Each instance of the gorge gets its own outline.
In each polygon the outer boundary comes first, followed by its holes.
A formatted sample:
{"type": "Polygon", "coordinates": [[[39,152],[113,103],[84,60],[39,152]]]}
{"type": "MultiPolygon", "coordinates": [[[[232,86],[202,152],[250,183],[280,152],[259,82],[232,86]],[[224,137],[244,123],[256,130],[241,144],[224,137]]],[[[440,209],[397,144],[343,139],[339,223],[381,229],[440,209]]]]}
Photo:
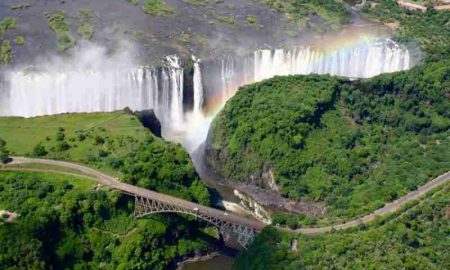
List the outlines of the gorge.
{"type": "Polygon", "coordinates": [[[0,76],[0,116],[20,116],[27,117],[74,112],[91,112],[112,111],[128,107],[133,110],[153,109],[162,124],[162,133],[164,138],[180,142],[192,153],[205,140],[209,125],[214,115],[237,90],[241,86],[279,75],[308,74],[328,74],[353,78],[365,78],[385,73],[408,69],[412,66],[413,60],[407,48],[387,38],[364,36],[340,38],[346,42],[338,41],[336,45],[323,44],[319,42],[310,45],[284,49],[262,49],[243,56],[227,56],[217,59],[201,61],[194,57],[192,74],[191,78],[186,78],[183,60],[174,55],[165,57],[161,66],[156,68],[111,62],[103,65],[88,59],[82,63],[76,62],[64,69],[57,68],[39,67],[35,70],[23,69],[5,71],[0,76]],[[192,81],[192,89],[186,88],[182,82],[187,79],[192,81]]]}

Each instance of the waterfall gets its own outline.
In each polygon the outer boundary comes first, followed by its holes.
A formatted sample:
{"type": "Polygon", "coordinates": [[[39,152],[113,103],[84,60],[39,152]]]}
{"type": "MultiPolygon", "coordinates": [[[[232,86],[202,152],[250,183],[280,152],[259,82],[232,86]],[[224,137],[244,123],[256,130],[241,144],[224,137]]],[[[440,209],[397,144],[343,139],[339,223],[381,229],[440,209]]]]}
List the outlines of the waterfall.
{"type": "Polygon", "coordinates": [[[171,96],[170,98],[171,102],[170,107],[171,111],[170,116],[171,124],[176,126],[181,124],[183,121],[183,69],[181,66],[180,59],[176,56],[167,56],[166,59],[169,65],[166,71],[170,74],[167,77],[167,74],[164,78],[169,80],[169,91],[164,92],[170,92],[171,96]]]}
{"type": "Polygon", "coordinates": [[[139,67],[127,69],[120,68],[116,69],[107,67],[102,69],[34,72],[18,71],[11,71],[4,73],[0,79],[0,116],[22,116],[27,117],[57,114],[71,112],[108,112],[128,107],[133,110],[154,109],[157,116],[163,122],[177,125],[183,123],[183,71],[179,58],[175,56],[168,56],[165,60],[165,66],[159,68],[139,67]]]}
{"type": "Polygon", "coordinates": [[[194,61],[194,69],[193,82],[194,102],[193,109],[194,113],[199,113],[202,111],[203,101],[203,86],[201,70],[199,59],[194,56],[192,56],[192,60],[194,61]]]}
{"type": "Polygon", "coordinates": [[[375,76],[382,73],[386,73],[409,69],[411,65],[410,52],[404,47],[388,39],[364,40],[356,44],[334,48],[324,48],[320,46],[309,46],[286,49],[264,49],[255,51],[254,53],[242,58],[226,57],[213,64],[217,66],[216,70],[208,67],[208,76],[216,77],[220,79],[206,81],[207,97],[214,99],[222,99],[219,103],[223,105],[234,93],[240,86],[270,78],[278,75],[313,74],[326,74],[342,76],[353,78],[366,78],[375,76]]]}
{"type": "Polygon", "coordinates": [[[213,116],[237,90],[240,86],[272,77],[276,75],[305,74],[316,73],[361,78],[371,77],[381,73],[403,70],[411,67],[410,55],[407,49],[387,39],[373,40],[363,40],[334,48],[325,48],[321,46],[307,46],[288,49],[258,50],[249,55],[237,57],[230,56],[220,59],[201,62],[193,56],[194,63],[193,86],[193,104],[188,104],[193,113],[183,107],[188,101],[184,100],[183,71],[180,59],[176,56],[167,56],[161,68],[138,67],[134,66],[98,65],[93,68],[89,65],[70,69],[45,69],[38,72],[16,71],[12,70],[0,73],[0,116],[21,116],[28,117],[73,112],[108,112],[128,107],[133,110],[154,109],[162,124],[162,133],[165,138],[180,141],[192,152],[204,140],[213,116]]]}
{"type": "Polygon", "coordinates": [[[372,77],[378,74],[408,69],[410,65],[410,58],[408,50],[389,40],[381,40],[374,42],[366,42],[353,47],[348,48],[344,47],[336,50],[329,51],[311,47],[304,47],[287,50],[280,49],[274,50],[259,50],[254,53],[254,80],[258,81],[278,75],[307,74],[315,73],[320,74],[326,74],[344,76],[354,78],[363,78],[372,77]]]}

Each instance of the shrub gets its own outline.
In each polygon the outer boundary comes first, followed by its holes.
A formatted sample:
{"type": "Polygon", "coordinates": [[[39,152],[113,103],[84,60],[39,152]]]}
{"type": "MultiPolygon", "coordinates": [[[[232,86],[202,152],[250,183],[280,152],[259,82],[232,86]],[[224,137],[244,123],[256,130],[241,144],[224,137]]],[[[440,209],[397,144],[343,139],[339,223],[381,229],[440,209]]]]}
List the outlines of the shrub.
{"type": "Polygon", "coordinates": [[[150,15],[157,16],[167,16],[172,14],[173,12],[173,8],[167,5],[164,1],[165,0],[144,0],[144,4],[142,8],[142,10],[146,13],[150,15]]]}
{"type": "Polygon", "coordinates": [[[14,42],[18,45],[24,45],[25,41],[24,37],[20,35],[18,36],[16,36],[15,40],[14,38],[14,42]]]}
{"type": "Polygon", "coordinates": [[[3,65],[9,64],[11,63],[13,56],[14,58],[14,53],[12,50],[11,45],[9,40],[3,40],[0,49],[0,64],[5,64],[3,65]]]}
{"type": "Polygon", "coordinates": [[[47,155],[48,152],[46,150],[44,146],[40,143],[36,145],[33,151],[33,155],[36,156],[40,157],[43,156],[47,155]]]}

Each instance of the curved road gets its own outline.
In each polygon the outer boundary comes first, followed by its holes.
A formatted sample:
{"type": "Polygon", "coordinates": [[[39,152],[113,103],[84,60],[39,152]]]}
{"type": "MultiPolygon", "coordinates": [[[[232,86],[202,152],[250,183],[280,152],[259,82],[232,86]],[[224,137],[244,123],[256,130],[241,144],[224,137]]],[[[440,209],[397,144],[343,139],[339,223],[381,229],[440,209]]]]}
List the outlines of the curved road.
{"type": "MultiPolygon", "coordinates": [[[[148,198],[190,210],[197,208],[199,212],[224,220],[228,222],[242,225],[253,228],[259,231],[267,225],[259,221],[216,209],[194,203],[181,199],[121,182],[117,179],[91,168],[75,163],[62,161],[43,159],[39,159],[20,157],[13,157],[13,164],[24,163],[36,163],[54,165],[75,170],[95,178],[102,184],[129,194],[148,198]]],[[[444,184],[450,180],[450,172],[447,172],[415,190],[390,203],[370,214],[360,218],[336,225],[316,228],[302,228],[294,230],[284,228],[280,228],[288,231],[307,234],[322,233],[328,232],[334,229],[344,229],[354,227],[363,223],[367,223],[373,220],[378,216],[383,216],[394,212],[398,210],[404,205],[409,202],[415,200],[424,195],[431,190],[444,184]]],[[[41,169],[21,169],[19,170],[38,171],[44,171],[41,169]]],[[[44,170],[52,172],[53,170],[44,170]]]]}
{"type": "Polygon", "coordinates": [[[223,211],[205,206],[157,192],[124,183],[113,177],[91,168],[75,163],[62,161],[43,159],[37,159],[21,157],[13,157],[13,164],[26,163],[38,163],[58,166],[79,171],[88,176],[95,177],[101,183],[105,185],[131,195],[135,195],[146,198],[150,198],[157,201],[180,207],[189,211],[196,209],[198,209],[198,212],[204,214],[224,220],[231,223],[238,224],[252,228],[253,228],[259,231],[267,225],[259,221],[243,217],[236,214],[223,211]]]}
{"type": "Polygon", "coordinates": [[[315,228],[301,228],[293,230],[289,229],[289,231],[307,234],[320,233],[324,233],[333,230],[345,229],[358,226],[361,224],[369,223],[379,216],[384,216],[397,211],[398,210],[407,203],[417,199],[424,195],[431,190],[444,184],[450,180],[450,171],[439,176],[428,182],[424,185],[420,187],[416,190],[410,192],[396,200],[390,203],[385,204],[385,206],[368,215],[340,224],[330,226],[315,228]]]}

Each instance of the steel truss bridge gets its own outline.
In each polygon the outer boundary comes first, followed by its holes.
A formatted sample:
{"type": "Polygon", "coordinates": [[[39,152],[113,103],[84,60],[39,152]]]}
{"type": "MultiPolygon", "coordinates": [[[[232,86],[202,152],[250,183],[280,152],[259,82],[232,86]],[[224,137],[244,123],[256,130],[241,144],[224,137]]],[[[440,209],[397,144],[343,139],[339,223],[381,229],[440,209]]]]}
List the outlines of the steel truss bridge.
{"type": "MultiPolygon", "coordinates": [[[[84,175],[94,178],[99,182],[111,188],[118,190],[135,198],[135,203],[134,216],[137,218],[159,213],[173,213],[190,215],[207,222],[217,227],[226,241],[230,237],[235,237],[243,247],[247,247],[257,233],[265,227],[265,224],[254,219],[241,216],[233,213],[220,210],[167,195],[121,182],[116,178],[110,176],[91,168],[75,163],[55,160],[27,158],[21,157],[13,157],[13,163],[37,163],[58,166],[71,169],[80,172],[84,175]]],[[[74,173],[64,173],[69,175],[74,173]]],[[[52,171],[48,169],[44,171],[52,171]]],[[[59,170],[55,172],[61,173],[59,170]]]]}
{"type": "MultiPolygon", "coordinates": [[[[164,203],[150,198],[135,196],[135,201],[134,216],[138,218],[153,214],[164,213],[173,213],[190,215],[202,220],[217,227],[226,242],[232,237],[236,237],[238,243],[245,248],[250,244],[257,232],[254,228],[243,225],[237,223],[233,223],[224,218],[221,218],[203,213],[197,208],[191,209],[187,209],[170,204],[164,203]]],[[[226,212],[224,216],[225,218],[228,214],[226,212]]]]}

